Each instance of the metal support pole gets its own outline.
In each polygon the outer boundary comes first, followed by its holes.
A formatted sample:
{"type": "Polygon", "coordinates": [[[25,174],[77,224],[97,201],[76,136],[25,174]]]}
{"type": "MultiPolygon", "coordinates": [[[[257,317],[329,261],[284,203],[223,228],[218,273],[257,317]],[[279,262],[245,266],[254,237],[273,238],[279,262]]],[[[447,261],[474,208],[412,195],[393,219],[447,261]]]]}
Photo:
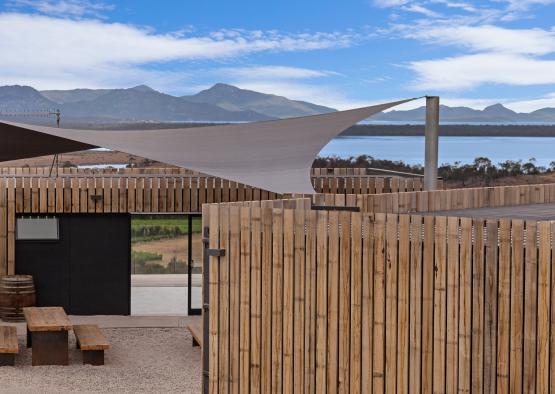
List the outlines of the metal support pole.
{"type": "Polygon", "coordinates": [[[209,394],[209,313],[209,303],[210,301],[209,286],[210,281],[209,276],[209,267],[210,261],[208,252],[209,248],[209,227],[203,227],[203,265],[202,274],[203,278],[202,307],[203,331],[202,360],[202,390],[203,394],[209,394]]]}
{"type": "Polygon", "coordinates": [[[437,189],[438,167],[438,146],[439,124],[439,97],[435,96],[426,96],[426,114],[425,137],[425,159],[424,182],[424,190],[429,191],[437,189]]]}

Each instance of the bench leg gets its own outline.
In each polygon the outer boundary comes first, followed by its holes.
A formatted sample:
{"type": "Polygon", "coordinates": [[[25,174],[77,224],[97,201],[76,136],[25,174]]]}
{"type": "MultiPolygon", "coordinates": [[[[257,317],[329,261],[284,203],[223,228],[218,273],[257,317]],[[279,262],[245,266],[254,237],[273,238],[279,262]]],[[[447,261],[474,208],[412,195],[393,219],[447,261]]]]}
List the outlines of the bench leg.
{"type": "Polygon", "coordinates": [[[93,365],[97,366],[104,365],[104,350],[87,350],[89,351],[84,351],[82,352],[83,356],[83,364],[93,365]]]}
{"type": "Polygon", "coordinates": [[[14,366],[15,364],[15,354],[11,353],[0,353],[0,366],[14,366]]]}
{"type": "Polygon", "coordinates": [[[45,365],[68,365],[68,331],[53,332],[31,332],[33,345],[32,356],[32,366],[45,365]]]}
{"type": "Polygon", "coordinates": [[[32,336],[27,326],[26,332],[27,336],[26,334],[27,341],[26,339],[27,348],[31,348],[32,346],[32,336]]]}

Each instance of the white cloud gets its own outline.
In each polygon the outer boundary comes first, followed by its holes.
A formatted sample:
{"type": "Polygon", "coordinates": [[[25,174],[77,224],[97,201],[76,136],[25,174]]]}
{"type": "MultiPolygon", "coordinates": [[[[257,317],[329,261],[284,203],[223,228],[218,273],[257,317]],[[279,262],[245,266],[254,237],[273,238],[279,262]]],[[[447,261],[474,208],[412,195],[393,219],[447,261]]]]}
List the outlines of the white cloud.
{"type": "Polygon", "coordinates": [[[40,13],[56,16],[82,17],[87,16],[102,17],[102,12],[114,9],[113,5],[100,2],[96,2],[85,0],[10,0],[6,3],[6,7],[13,9],[24,8],[28,7],[40,13]]]}
{"type": "Polygon", "coordinates": [[[392,7],[404,5],[410,2],[412,0],[374,0],[374,4],[378,6],[379,7],[392,7]]]}
{"type": "Polygon", "coordinates": [[[41,89],[68,87],[103,87],[126,86],[133,83],[150,83],[154,80],[177,83],[185,77],[181,72],[152,71],[151,65],[174,61],[225,60],[262,52],[306,51],[351,46],[356,39],[351,33],[316,33],[286,34],[274,31],[263,32],[257,31],[227,30],[205,35],[167,34],[158,34],[149,29],[115,23],[107,23],[97,20],[75,20],[16,13],[2,13],[0,17],[0,51],[2,58],[0,65],[0,84],[20,83],[29,84],[41,89]]]}
{"type": "Polygon", "coordinates": [[[508,53],[541,55],[550,53],[555,51],[555,32],[541,29],[510,29],[489,25],[481,26],[442,26],[434,28],[422,29],[407,32],[405,36],[409,38],[413,38],[436,44],[460,46],[475,51],[490,51],[508,53]]]}
{"type": "Polygon", "coordinates": [[[404,37],[418,40],[428,44],[458,47],[468,53],[442,58],[409,62],[409,68],[416,73],[414,88],[428,91],[432,89],[441,90],[450,90],[474,88],[486,84],[498,84],[518,86],[555,84],[555,61],[543,57],[555,53],[555,31],[540,29],[509,29],[492,25],[470,26],[454,26],[440,25],[435,27],[424,28],[420,26],[405,30],[404,37]]]}
{"type": "Polygon", "coordinates": [[[519,11],[524,11],[529,9],[533,6],[540,5],[547,5],[555,3],[555,0],[504,0],[508,5],[508,10],[519,11]]]}
{"type": "Polygon", "coordinates": [[[233,78],[248,79],[254,79],[258,80],[263,79],[304,79],[324,77],[338,74],[334,72],[295,67],[277,66],[252,66],[250,67],[223,68],[215,71],[218,74],[233,78]]]}
{"type": "Polygon", "coordinates": [[[418,76],[414,86],[418,90],[451,90],[472,88],[485,84],[503,84],[520,86],[550,84],[555,84],[555,60],[541,60],[520,55],[497,53],[486,53],[446,58],[437,60],[429,60],[412,62],[409,67],[416,72],[418,76]]]}
{"type": "Polygon", "coordinates": [[[403,10],[415,13],[421,14],[427,17],[434,18],[438,18],[442,15],[430,9],[425,7],[418,4],[411,4],[402,8],[403,10]]]}

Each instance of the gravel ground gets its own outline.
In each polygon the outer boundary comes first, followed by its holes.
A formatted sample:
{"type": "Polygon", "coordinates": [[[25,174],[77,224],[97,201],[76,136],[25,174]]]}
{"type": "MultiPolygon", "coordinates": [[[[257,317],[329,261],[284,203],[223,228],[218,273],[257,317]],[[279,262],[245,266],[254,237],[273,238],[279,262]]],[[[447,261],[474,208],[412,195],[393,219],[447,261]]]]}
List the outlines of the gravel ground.
{"type": "Polygon", "coordinates": [[[25,347],[25,337],[19,336],[20,352],[16,359],[16,367],[0,367],[0,393],[119,393],[199,393],[201,389],[201,352],[199,347],[192,347],[190,333],[184,328],[167,328],[155,329],[134,328],[130,329],[102,329],[113,347],[105,352],[105,366],[83,366],[81,352],[75,349],[75,338],[70,334],[70,366],[51,366],[31,367],[31,350],[25,347]]]}

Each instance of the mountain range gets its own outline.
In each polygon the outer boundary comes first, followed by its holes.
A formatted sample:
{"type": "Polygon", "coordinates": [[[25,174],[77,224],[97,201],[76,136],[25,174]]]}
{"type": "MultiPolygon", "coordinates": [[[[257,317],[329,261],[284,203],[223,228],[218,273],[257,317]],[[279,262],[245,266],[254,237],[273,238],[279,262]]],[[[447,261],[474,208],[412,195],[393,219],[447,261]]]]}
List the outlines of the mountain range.
{"type": "MultiPolygon", "coordinates": [[[[19,117],[10,117],[2,116],[2,112],[27,112],[60,109],[62,113],[62,119],[74,124],[82,122],[103,123],[134,122],[249,122],[312,115],[336,111],[332,108],[303,101],[293,100],[280,96],[243,89],[227,84],[219,83],[196,94],[178,97],[163,93],[144,85],[123,89],[94,89],[48,90],[39,91],[29,86],[0,86],[0,117],[17,121],[24,121],[19,117]]],[[[540,122],[555,123],[555,108],[543,108],[530,113],[518,113],[507,108],[499,103],[480,110],[464,107],[451,107],[442,105],[440,111],[441,122],[464,123],[475,122],[482,123],[523,123],[540,122]]],[[[404,111],[396,110],[375,115],[372,120],[387,122],[422,122],[425,117],[425,106],[404,111]]],[[[27,123],[33,119],[25,119],[27,123]]]]}
{"type": "Polygon", "coordinates": [[[143,121],[166,122],[242,122],[261,121],[287,117],[303,116],[335,111],[334,109],[301,101],[290,100],[284,97],[251,91],[224,84],[217,84],[194,95],[178,97],[159,92],[145,85],[141,85],[126,89],[94,89],[48,90],[40,91],[28,86],[0,86],[0,112],[29,112],[50,109],[61,109],[63,120],[68,120],[73,123],[80,122],[132,122],[143,121]]]}
{"type": "MultiPolygon", "coordinates": [[[[480,123],[529,123],[540,122],[555,123],[555,108],[544,108],[528,113],[519,113],[507,108],[501,104],[495,104],[485,108],[482,110],[478,110],[466,107],[451,107],[443,105],[440,106],[440,118],[442,122],[465,123],[475,122],[480,123]]],[[[403,111],[395,110],[375,115],[371,120],[384,121],[407,122],[423,121],[425,118],[426,107],[420,107],[415,109],[403,111]]]]}

